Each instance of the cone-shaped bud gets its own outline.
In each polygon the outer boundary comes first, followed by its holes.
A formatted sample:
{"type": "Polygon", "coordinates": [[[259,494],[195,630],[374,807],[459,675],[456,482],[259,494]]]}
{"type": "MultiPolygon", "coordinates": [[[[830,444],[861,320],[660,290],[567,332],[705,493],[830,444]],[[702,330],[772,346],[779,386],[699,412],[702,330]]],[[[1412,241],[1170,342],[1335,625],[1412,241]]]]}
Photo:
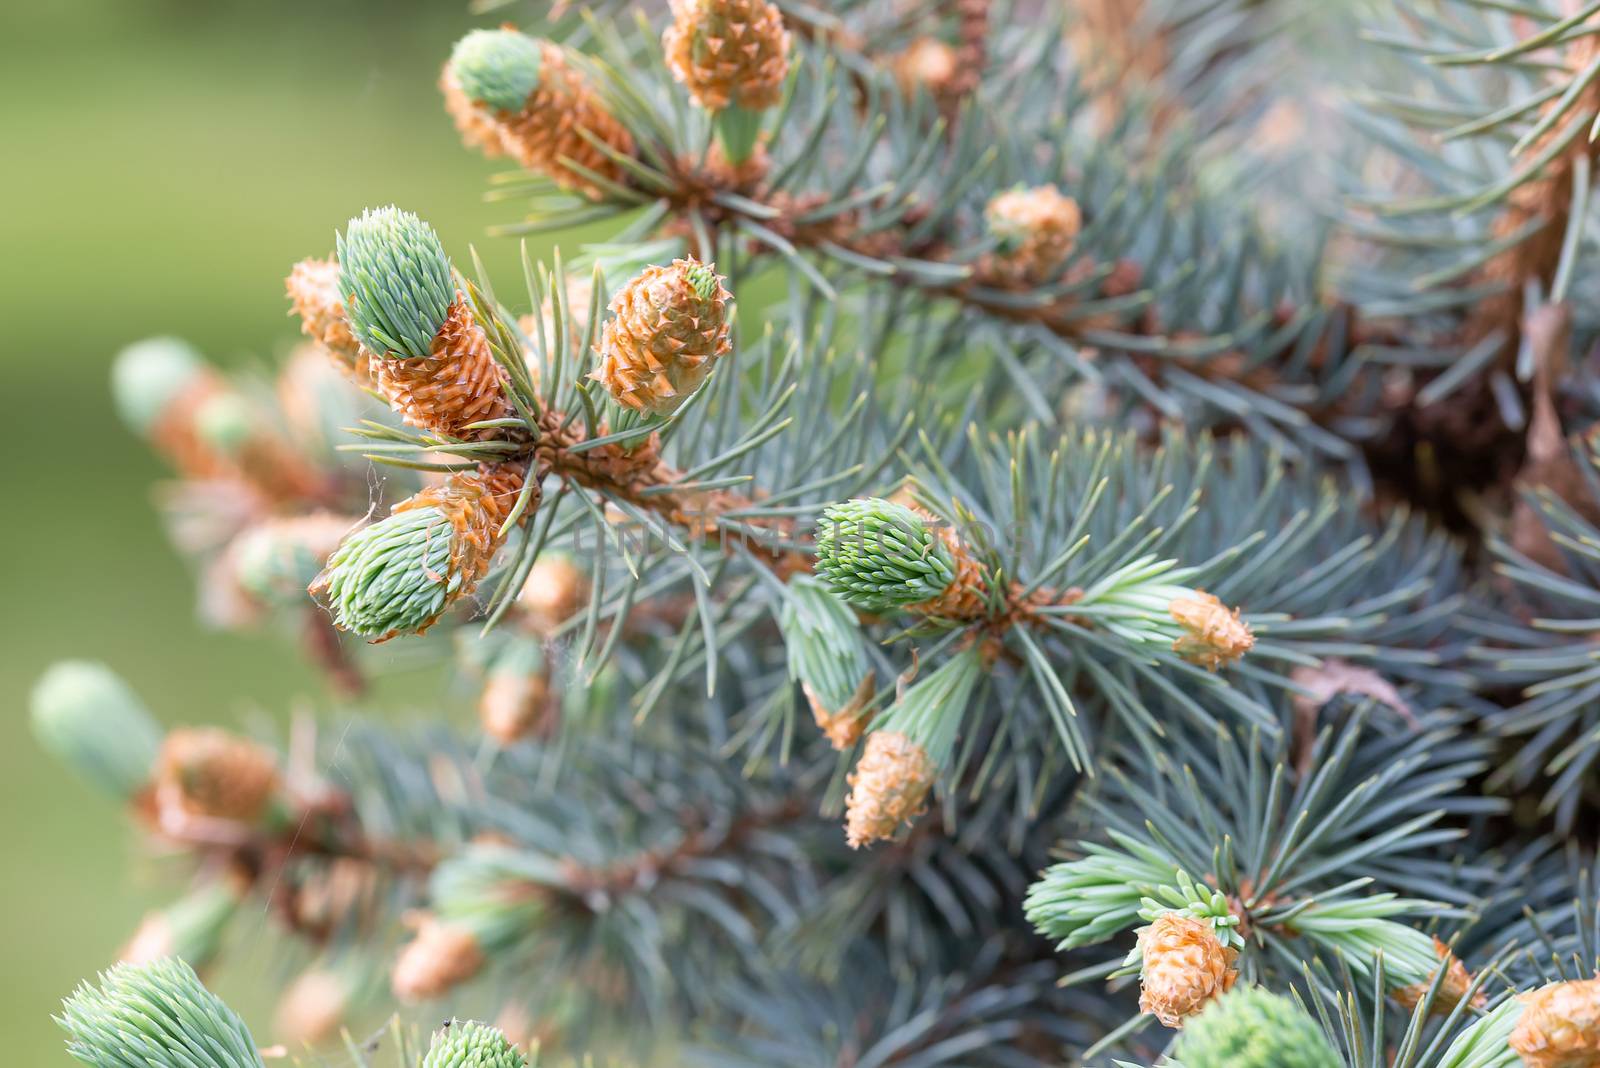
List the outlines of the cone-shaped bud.
{"type": "Polygon", "coordinates": [[[63,1004],[63,1012],[55,1021],[68,1033],[67,1051],[80,1062],[98,1068],[266,1068],[244,1021],[201,983],[191,966],[172,957],[143,964],[120,964],[101,974],[98,987],[83,983],[63,1004]]]}
{"type": "Polygon", "coordinates": [[[728,308],[731,296],[712,266],[682,258],[667,266],[650,266],[624,286],[608,305],[612,316],[605,324],[596,350],[601,365],[588,376],[601,383],[618,403],[633,411],[665,416],[673,412],[702,385],[716,361],[730,350],[728,308]]]}
{"type": "Polygon", "coordinates": [[[324,967],[313,967],[298,975],[285,990],[279,1000],[274,1013],[273,1037],[293,1049],[320,1045],[335,1037],[345,1022],[355,984],[352,978],[336,970],[324,967]]]}
{"type": "Polygon", "coordinates": [[[852,849],[893,836],[901,825],[913,821],[922,811],[931,788],[950,755],[973,689],[981,672],[981,657],[975,647],[962,651],[904,692],[898,701],[877,721],[867,739],[864,752],[848,779],[851,789],[846,801],[846,838],[852,849]]]}
{"type": "Polygon", "coordinates": [[[452,1021],[433,1035],[430,1047],[422,1062],[421,1068],[526,1068],[528,1061],[498,1028],[473,1021],[452,1021]]]}
{"type": "Polygon", "coordinates": [[[204,381],[211,373],[203,358],[191,345],[177,338],[159,337],[137,342],[121,350],[115,358],[112,369],[112,390],[114,403],[120,416],[129,428],[142,435],[150,435],[159,421],[185,393],[204,381]]]}
{"type": "Polygon", "coordinates": [[[88,781],[117,800],[129,800],[150,782],[161,745],[162,731],[143,703],[124,681],[104,665],[85,661],[63,661],[49,668],[33,688],[30,711],[33,731],[41,746],[88,781]]]}
{"type": "Polygon", "coordinates": [[[476,976],[484,965],[485,957],[474,931],[463,925],[446,923],[426,914],[418,919],[414,938],[401,949],[391,975],[392,990],[398,1000],[410,1004],[437,998],[476,976]]]}
{"type": "Polygon", "coordinates": [[[247,482],[273,500],[300,500],[318,497],[325,488],[323,477],[299,453],[261,421],[247,399],[231,388],[191,347],[172,339],[153,339],[125,348],[113,364],[112,383],[119,411],[129,426],[144,435],[182,474],[195,479],[233,478],[247,482]]]}
{"type": "Polygon", "coordinates": [[[555,716],[559,713],[559,704],[553,700],[547,676],[540,671],[520,672],[496,668],[489,674],[479,701],[480,723],[484,732],[501,745],[509,745],[525,737],[548,735],[556,722],[555,716]]]}
{"type": "Polygon", "coordinates": [[[391,976],[396,997],[411,1002],[436,998],[478,974],[490,955],[504,952],[524,938],[544,914],[547,901],[543,881],[552,875],[547,860],[496,842],[475,842],[434,869],[428,886],[434,912],[416,918],[416,938],[403,949],[391,976]]]}
{"type": "Polygon", "coordinates": [[[307,588],[357,520],[324,512],[310,515],[269,519],[246,530],[235,539],[228,550],[234,578],[240,590],[258,605],[271,608],[291,607],[307,603],[307,588]]]}
{"type": "Polygon", "coordinates": [[[848,779],[851,790],[847,800],[846,838],[852,849],[892,837],[902,824],[909,824],[921,814],[939,770],[924,747],[906,735],[890,730],[875,730],[868,736],[864,752],[848,779]]]}
{"type": "Polygon", "coordinates": [[[937,98],[946,94],[959,73],[959,54],[953,45],[934,37],[922,37],[912,42],[908,47],[892,59],[891,70],[902,91],[910,95],[922,90],[937,98]]]}
{"type": "Polygon", "coordinates": [[[1512,1031],[1509,1044],[1528,1068],[1591,1068],[1600,1063],[1600,978],[1553,983],[1520,997],[1522,1011],[1512,1031]]]}
{"type": "Polygon", "coordinates": [[[801,683],[817,724],[835,749],[844,750],[855,744],[867,724],[867,708],[875,694],[876,680],[866,654],[855,614],[829,591],[825,583],[811,576],[797,574],[788,584],[789,594],[779,619],[786,643],[791,678],[801,683]]]}
{"type": "Polygon", "coordinates": [[[497,433],[470,429],[471,424],[510,416],[513,410],[503,395],[505,376],[472,307],[454,288],[451,266],[434,231],[414,215],[392,207],[372,210],[351,221],[339,243],[342,289],[346,296],[351,328],[365,349],[382,358],[370,362],[369,371],[375,386],[406,423],[442,435],[473,439],[497,433]]]}
{"type": "MultiPolygon", "coordinates": [[[[1463,962],[1453,954],[1444,942],[1434,936],[1433,949],[1442,963],[1445,973],[1430,1010],[1431,1015],[1449,1015],[1466,995],[1474,979],[1463,962]]],[[[1435,977],[1431,974],[1427,979],[1392,991],[1392,996],[1407,1009],[1413,1009],[1425,999],[1435,977]]],[[[1488,999],[1481,990],[1473,999],[1474,1005],[1482,1007],[1488,999]]]]}
{"type": "Polygon", "coordinates": [[[1021,187],[995,195],[986,206],[985,217],[991,235],[996,241],[996,258],[991,273],[1019,283],[1036,283],[1046,281],[1058,273],[1073,251],[1082,223],[1081,211],[1075,200],[1062,194],[1053,184],[1029,188],[1021,187]]]}
{"type": "Polygon", "coordinates": [[[435,336],[444,324],[456,296],[450,262],[434,229],[415,215],[391,206],[368,210],[352,220],[337,241],[341,293],[345,296],[351,331],[366,349],[377,355],[421,359],[430,356],[435,336]]]}
{"type": "MultiPolygon", "coordinates": [[[[310,589],[326,602],[338,627],[379,642],[399,634],[425,632],[454,602],[471,593],[484,574],[503,539],[499,532],[521,489],[525,470],[517,465],[505,465],[480,472],[455,476],[398,504],[388,518],[346,536],[310,589]]],[[[538,499],[523,514],[531,516],[538,499]]]]}
{"type": "Polygon", "coordinates": [[[547,735],[558,722],[560,707],[551,692],[548,664],[539,639],[518,637],[495,657],[489,669],[479,706],[480,722],[484,732],[502,745],[507,745],[530,735],[547,735]]]}
{"type": "Polygon", "coordinates": [[[579,613],[588,601],[590,590],[587,574],[565,553],[542,553],[530,570],[517,598],[517,604],[530,628],[537,633],[548,634],[579,613]]]}
{"type": "Polygon", "coordinates": [[[196,889],[174,904],[147,914],[132,937],[119,954],[119,960],[130,963],[149,963],[165,957],[176,957],[197,968],[203,968],[216,956],[229,923],[238,912],[243,888],[232,878],[224,878],[196,889]]]}
{"type": "Polygon", "coordinates": [[[1242,987],[1218,998],[1189,1021],[1172,1049],[1172,1057],[1186,1068],[1343,1068],[1344,1063],[1314,1019],[1292,999],[1257,987],[1242,987]]]}
{"type": "Polygon", "coordinates": [[[816,532],[817,571],[844,600],[867,611],[880,612],[921,604],[939,597],[956,581],[956,561],[944,538],[917,513],[906,507],[878,498],[853,500],[828,507],[819,521],[816,532]]]}
{"type": "Polygon", "coordinates": [[[542,55],[540,42],[513,29],[481,29],[472,31],[458,41],[452,52],[449,67],[461,89],[470,99],[497,110],[518,110],[539,86],[542,55]]]}
{"type": "Polygon", "coordinates": [[[1237,607],[1230,611],[1215,595],[1197,590],[1194,598],[1175,598],[1169,605],[1170,616],[1182,627],[1184,633],[1174,641],[1173,650],[1185,659],[1213,670],[1238,660],[1254,646],[1254,637],[1250,627],[1240,619],[1240,611],[1237,607]]]}
{"type": "Polygon", "coordinates": [[[1165,912],[1137,932],[1142,962],[1140,1009],[1153,1015],[1166,1027],[1181,1028],[1185,1021],[1232,987],[1237,975],[1232,966],[1237,951],[1225,947],[1209,923],[1178,912],[1165,912]]]}
{"type": "Polygon", "coordinates": [[[673,22],[664,33],[662,43],[667,62],[675,78],[684,85],[695,102],[710,112],[733,106],[755,111],[777,105],[788,70],[789,37],[777,6],[767,0],[671,0],[673,22]]]}
{"type": "Polygon", "coordinates": [[[293,314],[301,318],[303,333],[322,345],[339,363],[359,381],[366,379],[366,356],[350,328],[341,288],[341,269],[336,259],[313,259],[296,262],[286,280],[286,290],[293,314]]]}
{"type": "Polygon", "coordinates": [[[592,172],[611,182],[625,182],[626,175],[610,154],[589,140],[590,136],[618,156],[633,155],[634,140],[559,45],[508,29],[473,31],[458,42],[440,80],[447,110],[466,141],[491,155],[510,154],[526,168],[554,179],[561,186],[599,199],[605,193],[584,171],[592,172]]]}
{"type": "Polygon", "coordinates": [[[279,795],[281,780],[273,752],[260,745],[217,728],[176,728],[164,739],[157,762],[156,781],[157,799],[163,810],[174,814],[252,824],[264,818],[279,795]]]}

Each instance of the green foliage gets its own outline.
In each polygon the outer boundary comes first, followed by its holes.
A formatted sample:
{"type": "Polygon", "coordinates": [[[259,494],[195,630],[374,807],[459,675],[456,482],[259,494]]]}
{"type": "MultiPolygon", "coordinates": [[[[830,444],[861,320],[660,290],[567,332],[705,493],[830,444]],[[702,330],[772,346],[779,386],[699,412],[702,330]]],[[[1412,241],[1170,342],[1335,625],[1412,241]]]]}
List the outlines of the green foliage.
{"type": "Polygon", "coordinates": [[[963,719],[968,713],[971,696],[982,674],[982,659],[979,650],[973,647],[956,654],[932,672],[905,689],[897,701],[873,723],[872,729],[903,734],[922,747],[937,768],[946,765],[963,719]]]}
{"type": "Polygon", "coordinates": [[[456,294],[450,263],[434,230],[414,214],[392,206],[368,210],[352,220],[337,240],[341,293],[347,301],[351,329],[366,348],[377,355],[422,358],[429,356],[434,337],[445,321],[456,294]]]}
{"type": "Polygon", "coordinates": [[[820,580],[804,575],[793,578],[787,585],[788,595],[781,612],[781,624],[785,638],[791,677],[803,683],[830,710],[844,709],[852,701],[871,669],[855,615],[820,580]]]}
{"type": "Polygon", "coordinates": [[[472,30],[455,44],[449,63],[451,71],[468,97],[494,109],[516,112],[539,86],[541,63],[540,43],[514,29],[472,30]]]}
{"type": "Polygon", "coordinates": [[[129,800],[148,784],[164,733],[130,686],[105,665],[86,661],[63,661],[52,666],[36,683],[31,698],[30,715],[34,733],[41,746],[96,787],[118,800],[129,800]]]}
{"type": "Polygon", "coordinates": [[[1173,1049],[1170,1060],[1175,1068],[1343,1068],[1343,1064],[1316,1023],[1293,999],[1256,987],[1239,987],[1216,1001],[1187,1023],[1173,1049]]]}
{"type": "Polygon", "coordinates": [[[91,1068],[265,1068],[251,1035],[238,1015],[205,987],[188,964],[170,957],[145,964],[120,964],[101,974],[98,987],[84,984],[65,1000],[58,1022],[69,1035],[68,1053],[91,1068]]]}

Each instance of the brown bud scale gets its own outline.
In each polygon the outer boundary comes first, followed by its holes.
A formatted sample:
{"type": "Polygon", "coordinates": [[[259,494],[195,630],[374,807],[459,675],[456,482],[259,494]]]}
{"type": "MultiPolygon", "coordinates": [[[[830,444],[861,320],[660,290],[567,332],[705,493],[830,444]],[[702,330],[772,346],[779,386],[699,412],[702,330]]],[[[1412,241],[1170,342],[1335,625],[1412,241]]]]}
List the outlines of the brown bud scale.
{"type": "Polygon", "coordinates": [[[514,411],[501,390],[506,375],[495,359],[486,335],[468,303],[459,296],[433,340],[429,356],[422,358],[373,358],[376,387],[410,426],[469,441],[492,436],[498,432],[466,429],[473,422],[506,418],[514,411]]]}
{"type": "Polygon", "coordinates": [[[896,732],[880,730],[869,734],[865,750],[848,780],[851,790],[847,800],[846,837],[850,847],[855,848],[892,837],[901,825],[912,821],[922,813],[929,792],[938,774],[938,769],[924,748],[906,735],[896,732]]]}

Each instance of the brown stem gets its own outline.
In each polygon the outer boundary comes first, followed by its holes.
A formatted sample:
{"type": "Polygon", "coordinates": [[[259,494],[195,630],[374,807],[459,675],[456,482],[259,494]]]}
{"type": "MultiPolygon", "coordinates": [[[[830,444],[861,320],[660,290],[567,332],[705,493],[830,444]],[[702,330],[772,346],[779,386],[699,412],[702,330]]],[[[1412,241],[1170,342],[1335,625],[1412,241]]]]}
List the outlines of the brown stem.
{"type": "Polygon", "coordinates": [[[567,890],[586,900],[596,896],[616,897],[673,874],[685,864],[739,848],[751,835],[770,828],[794,822],[810,810],[800,798],[790,798],[774,805],[744,813],[725,826],[707,827],[702,814],[691,814],[688,819],[698,824],[674,845],[644,851],[602,867],[586,867],[569,858],[562,865],[567,890]]]}
{"type": "Polygon", "coordinates": [[[753,507],[759,498],[722,490],[699,490],[684,484],[683,472],[662,460],[655,437],[630,450],[618,445],[605,445],[579,452],[571,451],[588,437],[577,419],[569,423],[561,413],[547,410],[541,417],[541,435],[534,451],[541,473],[552,473],[585,488],[600,491],[657,516],[694,539],[730,549],[740,545],[783,577],[812,569],[810,554],[784,545],[798,537],[794,521],[786,517],[756,517],[736,522],[725,518],[731,513],[753,507]],[[678,487],[669,492],[644,492],[664,487],[678,487]]]}

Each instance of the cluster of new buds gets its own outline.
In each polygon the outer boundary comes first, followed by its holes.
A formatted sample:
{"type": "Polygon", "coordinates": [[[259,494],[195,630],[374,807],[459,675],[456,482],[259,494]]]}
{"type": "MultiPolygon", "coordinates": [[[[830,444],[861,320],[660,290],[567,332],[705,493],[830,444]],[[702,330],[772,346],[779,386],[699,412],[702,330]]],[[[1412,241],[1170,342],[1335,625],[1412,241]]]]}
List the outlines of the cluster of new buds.
{"type": "Polygon", "coordinates": [[[799,574],[790,580],[780,619],[791,677],[801,684],[817,725],[836,750],[846,750],[859,739],[867,722],[876,692],[876,676],[867,657],[856,616],[819,579],[799,574]]]}
{"type": "Polygon", "coordinates": [[[119,353],[112,368],[113,395],[122,419],[129,427],[149,440],[183,476],[195,479],[232,479],[252,488],[268,501],[318,499],[328,490],[319,472],[289,444],[265,413],[213,371],[192,347],[174,338],[152,338],[129,346],[119,353]]]}
{"type": "Polygon", "coordinates": [[[457,43],[440,82],[446,106],[467,143],[492,155],[507,154],[527,169],[548,176],[563,187],[597,198],[605,193],[598,181],[619,183],[626,173],[616,159],[633,155],[634,141],[562,46],[508,29],[472,31],[457,43]]]}
{"type": "Polygon", "coordinates": [[[949,759],[971,696],[982,671],[982,659],[975,647],[960,652],[922,680],[907,688],[897,701],[873,723],[862,754],[849,778],[850,791],[846,803],[846,838],[852,849],[893,837],[900,827],[915,820],[923,811],[932,786],[949,759]]]}
{"type": "Polygon", "coordinates": [[[1081,212],[1076,200],[1063,194],[1052,184],[1038,187],[1020,187],[995,195],[985,207],[985,220],[996,250],[979,273],[989,281],[1017,285],[1035,285],[1049,281],[1059,274],[1073,252],[1082,224],[1081,212]]]}
{"type": "Polygon", "coordinates": [[[596,348],[600,364],[589,376],[601,384],[624,411],[659,417],[670,415],[703,384],[718,359],[730,350],[729,304],[731,296],[713,266],[681,258],[666,266],[650,266],[619,290],[608,305],[612,316],[605,324],[596,348]]]}
{"type": "Polygon", "coordinates": [[[1241,987],[1214,1000],[1190,1020],[1175,1044],[1166,1063],[1173,1068],[1344,1068],[1344,1063],[1314,1019],[1295,1000],[1257,987],[1241,987]]]}
{"type": "Polygon", "coordinates": [[[1231,989],[1237,977],[1239,955],[1260,948],[1260,938],[1244,934],[1245,929],[1304,940],[1308,951],[1341,957],[1355,975],[1372,976],[1381,964],[1387,990],[1403,1003],[1412,991],[1422,990],[1432,1012],[1444,1014],[1467,997],[1480,1006],[1476,983],[1436,940],[1395,917],[1430,911],[1431,906],[1383,892],[1356,898],[1335,892],[1305,901],[1292,901],[1276,892],[1250,888],[1264,884],[1259,877],[1228,876],[1215,885],[1190,878],[1174,861],[1163,844],[1112,831],[1110,844],[1080,843],[1084,856],[1052,865],[1030,888],[1025,901],[1026,916],[1040,933],[1055,940],[1061,950],[1106,942],[1145,921],[1136,931],[1136,944],[1113,976],[1137,972],[1141,979],[1141,1009],[1169,1027],[1180,1028],[1231,989]]]}
{"type": "Polygon", "coordinates": [[[663,34],[662,43],[669,69],[699,106],[714,115],[721,144],[728,161],[736,166],[749,158],[759,140],[763,111],[779,103],[789,67],[789,36],[777,6],[768,0],[672,0],[673,21],[663,34]]]}

